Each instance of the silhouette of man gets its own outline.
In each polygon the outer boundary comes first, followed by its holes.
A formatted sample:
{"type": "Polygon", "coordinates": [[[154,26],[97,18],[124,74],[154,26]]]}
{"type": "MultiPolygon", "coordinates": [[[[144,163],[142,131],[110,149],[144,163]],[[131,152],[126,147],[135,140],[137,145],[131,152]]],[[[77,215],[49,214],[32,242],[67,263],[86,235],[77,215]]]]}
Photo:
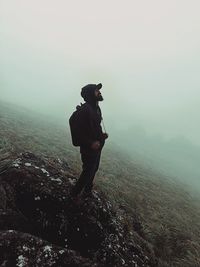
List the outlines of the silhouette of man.
{"type": "Polygon", "coordinates": [[[89,84],[83,87],[81,91],[81,95],[85,102],[81,107],[79,106],[76,108],[81,108],[79,124],[80,128],[80,149],[82,164],[82,172],[76,184],[73,188],[71,193],[72,197],[77,197],[83,190],[83,195],[88,196],[92,195],[93,181],[96,173],[99,167],[101,152],[104,145],[105,141],[108,137],[108,135],[102,131],[101,123],[102,119],[101,110],[98,103],[103,100],[100,90],[102,87],[102,83],[98,84],[89,84]]]}

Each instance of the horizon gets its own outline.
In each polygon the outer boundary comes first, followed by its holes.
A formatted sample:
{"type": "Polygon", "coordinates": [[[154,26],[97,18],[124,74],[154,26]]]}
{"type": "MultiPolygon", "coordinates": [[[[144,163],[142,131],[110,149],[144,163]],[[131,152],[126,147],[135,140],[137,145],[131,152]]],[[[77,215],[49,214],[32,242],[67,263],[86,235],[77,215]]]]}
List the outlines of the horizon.
{"type": "Polygon", "coordinates": [[[62,119],[68,114],[72,113],[77,104],[81,101],[80,90],[86,83],[103,83],[102,94],[105,100],[101,105],[108,131],[112,132],[112,128],[121,129],[129,129],[136,126],[143,127],[149,136],[159,134],[168,139],[181,135],[199,146],[200,127],[198,123],[199,114],[200,80],[198,72],[200,65],[199,47],[200,43],[199,31],[200,19],[198,12],[200,4],[197,0],[189,1],[171,0],[165,3],[155,0],[150,3],[145,1],[100,1],[102,2],[88,0],[83,3],[76,1],[40,1],[28,2],[24,0],[1,0],[1,24],[0,29],[3,37],[0,48],[1,60],[1,90],[0,99],[22,105],[53,117],[62,119]]]}

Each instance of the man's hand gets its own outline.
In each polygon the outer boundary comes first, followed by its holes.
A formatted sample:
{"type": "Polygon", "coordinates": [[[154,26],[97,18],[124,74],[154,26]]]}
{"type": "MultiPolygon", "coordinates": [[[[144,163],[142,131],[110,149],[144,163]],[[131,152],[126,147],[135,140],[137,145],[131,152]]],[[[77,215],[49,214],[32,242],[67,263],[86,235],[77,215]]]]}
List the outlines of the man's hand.
{"type": "Polygon", "coordinates": [[[92,143],[91,148],[94,150],[98,150],[100,147],[100,142],[98,141],[96,141],[92,143]]]}
{"type": "Polygon", "coordinates": [[[105,139],[109,138],[108,137],[108,134],[107,133],[103,133],[104,140],[105,139]]]}

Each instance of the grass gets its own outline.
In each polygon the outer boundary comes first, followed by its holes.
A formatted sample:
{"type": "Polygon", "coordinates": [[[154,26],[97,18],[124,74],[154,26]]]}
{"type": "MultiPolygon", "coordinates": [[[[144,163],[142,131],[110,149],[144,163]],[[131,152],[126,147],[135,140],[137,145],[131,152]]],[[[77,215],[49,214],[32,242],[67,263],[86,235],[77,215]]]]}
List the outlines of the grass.
{"type": "MultiPolygon", "coordinates": [[[[143,244],[154,251],[160,267],[195,267],[200,266],[200,202],[199,196],[194,194],[190,189],[173,178],[157,172],[147,165],[140,165],[124,152],[120,150],[115,146],[107,144],[104,149],[102,157],[101,167],[96,178],[96,184],[107,196],[124,215],[125,223],[128,231],[137,231],[136,239],[144,239],[143,244]]],[[[80,171],[81,165],[78,149],[74,148],[71,143],[67,120],[61,124],[50,122],[49,118],[43,117],[39,118],[39,114],[27,114],[27,110],[17,107],[13,107],[5,103],[1,103],[0,110],[0,147],[1,159],[5,155],[12,156],[24,151],[28,151],[45,156],[64,158],[72,169],[74,174],[78,176],[80,171]]]]}

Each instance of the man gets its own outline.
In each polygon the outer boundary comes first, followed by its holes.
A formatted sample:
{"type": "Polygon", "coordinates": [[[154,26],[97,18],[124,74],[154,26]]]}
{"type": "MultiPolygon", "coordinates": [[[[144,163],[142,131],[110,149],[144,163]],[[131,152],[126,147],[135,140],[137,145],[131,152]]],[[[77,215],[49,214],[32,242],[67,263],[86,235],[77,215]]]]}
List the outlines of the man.
{"type": "Polygon", "coordinates": [[[87,196],[92,195],[93,181],[96,173],[98,169],[101,155],[101,151],[104,145],[105,141],[108,137],[108,135],[102,131],[101,122],[102,119],[101,110],[98,104],[98,102],[103,100],[100,90],[102,87],[102,83],[98,84],[89,84],[83,87],[81,91],[81,95],[85,101],[85,102],[82,106],[78,106],[77,109],[80,109],[79,116],[79,137],[80,149],[82,164],[82,172],[78,180],[71,193],[72,197],[77,197],[83,190],[83,195],[87,196]]]}

